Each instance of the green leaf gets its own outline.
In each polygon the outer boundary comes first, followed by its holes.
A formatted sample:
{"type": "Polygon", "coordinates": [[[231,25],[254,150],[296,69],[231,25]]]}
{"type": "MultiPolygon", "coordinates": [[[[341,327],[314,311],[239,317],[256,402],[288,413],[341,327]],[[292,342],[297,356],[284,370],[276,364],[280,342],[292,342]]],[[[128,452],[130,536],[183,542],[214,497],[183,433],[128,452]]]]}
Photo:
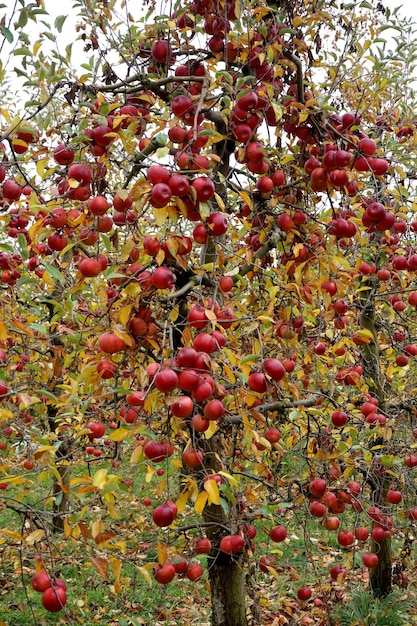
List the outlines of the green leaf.
{"type": "Polygon", "coordinates": [[[248,362],[250,362],[258,360],[262,357],[261,356],[260,354],[251,354],[242,358],[241,363],[244,364],[248,362]]]}
{"type": "Polygon", "coordinates": [[[66,279],[64,275],[55,267],[49,264],[44,264],[45,269],[49,274],[52,278],[63,284],[67,283],[66,282],[66,279]]]}
{"type": "Polygon", "coordinates": [[[166,146],[168,140],[168,136],[164,133],[160,133],[154,138],[157,144],[162,147],[165,146],[166,146]]]}
{"type": "Polygon", "coordinates": [[[2,25],[0,25],[0,31],[8,42],[11,43],[13,42],[13,35],[11,31],[9,29],[2,25]]]}
{"type": "Polygon", "coordinates": [[[27,25],[28,19],[28,14],[26,10],[24,9],[20,10],[19,19],[17,23],[17,27],[22,28],[27,25]]]}
{"type": "Polygon", "coordinates": [[[21,255],[24,260],[27,260],[29,256],[29,252],[28,252],[26,239],[24,235],[20,233],[17,238],[21,251],[21,255]]]}
{"type": "Polygon", "coordinates": [[[42,34],[51,41],[54,42],[56,41],[55,35],[46,31],[42,34]]]}
{"type": "Polygon", "coordinates": [[[33,331],[34,329],[38,333],[46,336],[49,332],[48,328],[45,326],[39,323],[32,323],[30,326],[33,331]]]}
{"type": "Polygon", "coordinates": [[[55,27],[58,31],[60,33],[62,32],[62,28],[64,23],[67,18],[67,16],[65,15],[59,15],[55,20],[54,25],[55,27]]]}

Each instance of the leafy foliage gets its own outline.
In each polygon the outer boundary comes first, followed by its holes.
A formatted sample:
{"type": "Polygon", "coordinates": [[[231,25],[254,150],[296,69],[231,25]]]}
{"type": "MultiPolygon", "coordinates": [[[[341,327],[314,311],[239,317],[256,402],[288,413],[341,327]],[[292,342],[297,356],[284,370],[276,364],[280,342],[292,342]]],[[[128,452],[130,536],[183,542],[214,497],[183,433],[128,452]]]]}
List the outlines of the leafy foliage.
{"type": "MultiPolygon", "coordinates": [[[[71,561],[92,569],[117,599],[140,577],[147,584],[167,584],[177,575],[195,582],[207,570],[215,625],[260,620],[259,595],[266,576],[293,594],[302,585],[315,588],[316,610],[337,598],[344,579],[364,577],[377,597],[389,594],[393,585],[407,586],[407,570],[414,554],[416,438],[415,428],[417,265],[414,165],[416,148],[415,97],[409,77],[417,57],[412,28],[379,4],[290,1],[269,6],[252,2],[198,2],[134,17],[108,2],[74,3],[79,17],[75,35],[83,42],[83,61],[77,68],[72,46],[53,48],[66,26],[64,15],[51,23],[43,8],[23,4],[2,28],[4,50],[11,52],[3,73],[0,245],[0,334],[1,506],[13,515],[0,531],[1,544],[21,575],[47,570],[53,589],[64,565],[63,539],[71,561]],[[33,42],[26,27],[32,21],[43,31],[33,42]],[[8,75],[19,79],[18,98],[12,97],[8,75]],[[395,31],[393,47],[384,38],[395,31]]],[[[298,608],[309,602],[309,589],[298,595],[298,608]]],[[[290,616],[295,607],[285,598],[282,609],[290,616]]],[[[70,614],[72,602],[58,608],[70,614]]]]}

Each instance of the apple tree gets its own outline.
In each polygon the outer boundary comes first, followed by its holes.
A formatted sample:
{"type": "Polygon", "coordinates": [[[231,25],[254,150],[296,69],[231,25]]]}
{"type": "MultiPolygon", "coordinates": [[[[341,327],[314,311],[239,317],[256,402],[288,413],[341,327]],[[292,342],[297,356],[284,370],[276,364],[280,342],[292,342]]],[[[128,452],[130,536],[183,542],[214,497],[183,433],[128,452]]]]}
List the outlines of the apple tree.
{"type": "MultiPolygon", "coordinates": [[[[337,544],[330,577],[342,583],[347,573],[367,568],[373,593],[386,596],[394,584],[404,584],[416,518],[414,468],[417,464],[414,394],[416,386],[417,229],[414,176],[416,136],[411,80],[416,54],[408,26],[380,4],[288,1],[269,3],[205,0],[142,9],[94,0],[73,6],[78,12],[77,36],[83,43],[83,61],[78,68],[70,45],[50,51],[45,42],[62,38],[66,21],[60,15],[50,27],[45,9],[23,3],[1,30],[10,61],[4,65],[1,159],[0,309],[2,506],[31,521],[29,536],[7,528],[1,533],[32,547],[40,555],[32,585],[48,611],[67,610],[65,584],[55,577],[49,546],[61,532],[69,542],[96,537],[103,522],[130,515],[132,476],[148,487],[148,498],[138,500],[158,557],[140,570],[154,584],[167,584],[179,574],[195,582],[208,572],[214,626],[248,624],[247,580],[260,575],[279,577],[278,546],[299,531],[337,544]],[[257,554],[257,530],[267,533],[270,554],[257,554]],[[43,31],[35,42],[27,33],[28,21],[43,31]],[[398,39],[384,41],[393,30],[398,39]]],[[[111,553],[93,561],[101,577],[113,566],[118,594],[122,561],[111,553]]],[[[313,590],[306,586],[297,589],[300,602],[308,602],[313,590]]],[[[125,530],[117,538],[119,547],[135,540],[125,530]]],[[[250,611],[256,619],[260,610],[252,593],[250,611]]],[[[318,572],[311,556],[311,575],[318,572]]]]}

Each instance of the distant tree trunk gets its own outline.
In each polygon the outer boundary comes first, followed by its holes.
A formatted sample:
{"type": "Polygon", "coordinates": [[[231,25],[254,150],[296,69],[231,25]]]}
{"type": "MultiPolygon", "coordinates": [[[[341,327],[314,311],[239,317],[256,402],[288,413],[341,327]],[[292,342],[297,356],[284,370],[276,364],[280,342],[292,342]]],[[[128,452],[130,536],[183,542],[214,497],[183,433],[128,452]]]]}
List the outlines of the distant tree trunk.
{"type": "Polygon", "coordinates": [[[53,505],[53,532],[57,533],[59,532],[63,532],[64,528],[64,520],[68,510],[69,500],[69,466],[59,465],[57,468],[61,478],[60,479],[54,478],[53,489],[53,494],[55,498],[53,505]]]}
{"type": "MultiPolygon", "coordinates": [[[[56,454],[56,468],[59,475],[59,479],[54,474],[52,490],[54,498],[53,507],[53,515],[52,526],[53,532],[63,532],[64,528],[64,519],[69,507],[69,496],[70,466],[69,459],[71,452],[71,442],[66,435],[59,433],[58,437],[61,442],[56,454]]],[[[52,414],[56,413],[54,407],[50,407],[49,414],[49,419],[51,430],[55,431],[56,425],[55,420],[52,414]]]]}
{"type": "MultiPolygon", "coordinates": [[[[50,431],[56,433],[60,444],[56,452],[56,468],[60,478],[54,474],[52,492],[54,497],[53,508],[53,517],[52,526],[53,532],[63,532],[64,528],[64,519],[69,507],[70,460],[72,444],[72,439],[69,438],[67,434],[58,430],[57,413],[57,408],[52,405],[48,405],[47,413],[50,431]]],[[[64,356],[64,346],[62,341],[57,333],[51,337],[50,350],[53,367],[53,377],[50,388],[54,391],[62,381],[62,365],[64,356]]],[[[51,323],[56,312],[54,305],[50,302],[45,302],[49,312],[49,322],[51,323]]],[[[55,300],[60,301],[60,295],[59,291],[55,291],[53,295],[55,300]]]]}
{"type": "MultiPolygon", "coordinates": [[[[378,399],[380,411],[384,411],[385,400],[384,387],[384,379],[381,371],[380,362],[379,346],[375,321],[375,296],[377,285],[375,276],[369,276],[366,281],[370,289],[362,292],[360,320],[361,326],[372,333],[372,340],[362,347],[362,353],[365,376],[368,382],[370,393],[378,399]]],[[[372,551],[378,555],[378,565],[370,571],[370,583],[371,589],[375,596],[380,597],[388,595],[392,588],[392,558],[391,537],[389,536],[380,542],[372,541],[372,551]]],[[[389,488],[389,481],[384,474],[381,475],[379,466],[375,466],[369,475],[368,481],[372,490],[373,503],[377,506],[385,505],[386,500],[386,493],[389,488]]],[[[376,439],[375,444],[378,448],[378,454],[381,454],[384,444],[384,437],[376,439]]]]}
{"type": "MultiPolygon", "coordinates": [[[[245,575],[242,563],[242,556],[238,555],[231,556],[219,550],[219,543],[224,535],[237,533],[239,528],[238,518],[239,514],[235,506],[230,503],[230,511],[226,513],[222,506],[212,504],[205,507],[204,514],[204,521],[211,524],[207,529],[207,534],[213,545],[208,566],[211,596],[212,614],[212,626],[247,626],[245,594],[245,575]]],[[[223,469],[221,464],[222,452],[222,436],[217,432],[209,441],[211,453],[206,455],[205,471],[209,473],[223,469]]]]}

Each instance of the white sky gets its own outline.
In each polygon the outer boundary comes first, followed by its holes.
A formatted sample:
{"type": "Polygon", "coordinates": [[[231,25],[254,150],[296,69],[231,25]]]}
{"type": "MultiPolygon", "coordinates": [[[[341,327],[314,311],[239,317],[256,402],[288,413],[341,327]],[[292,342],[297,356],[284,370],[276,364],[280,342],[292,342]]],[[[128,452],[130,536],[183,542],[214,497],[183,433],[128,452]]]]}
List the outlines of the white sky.
{"type": "MultiPolygon", "coordinates": [[[[77,22],[76,12],[72,7],[72,0],[43,0],[46,11],[50,14],[50,19],[44,21],[50,21],[52,25],[56,16],[68,13],[69,14],[64,24],[63,30],[58,39],[59,47],[62,53],[66,45],[76,40],[75,25],[77,22]]],[[[417,0],[370,0],[375,4],[379,1],[385,6],[392,10],[399,6],[401,7],[400,12],[401,16],[415,22],[417,31],[417,0]]],[[[84,61],[87,55],[83,52],[83,43],[78,40],[73,46],[73,62],[75,66],[84,61]]],[[[128,10],[131,14],[136,15],[141,12],[143,5],[141,0],[124,0],[128,10]]],[[[20,2],[15,0],[0,0],[0,4],[7,7],[7,16],[9,17],[14,6],[21,7],[20,2]]],[[[33,27],[33,35],[36,39],[39,34],[44,28],[41,23],[33,27]]],[[[30,25],[34,23],[29,21],[25,31],[28,32],[30,25]]],[[[18,62],[20,57],[12,59],[14,65],[18,62]]],[[[5,9],[0,9],[0,19],[4,14],[5,9]]],[[[24,6],[28,0],[20,0],[24,6]]],[[[124,15],[126,8],[120,12],[124,15]]]]}
{"type": "Polygon", "coordinates": [[[382,0],[383,5],[391,9],[391,10],[398,6],[402,6],[401,13],[404,17],[409,17],[417,22],[417,5],[416,0],[382,0]]]}

